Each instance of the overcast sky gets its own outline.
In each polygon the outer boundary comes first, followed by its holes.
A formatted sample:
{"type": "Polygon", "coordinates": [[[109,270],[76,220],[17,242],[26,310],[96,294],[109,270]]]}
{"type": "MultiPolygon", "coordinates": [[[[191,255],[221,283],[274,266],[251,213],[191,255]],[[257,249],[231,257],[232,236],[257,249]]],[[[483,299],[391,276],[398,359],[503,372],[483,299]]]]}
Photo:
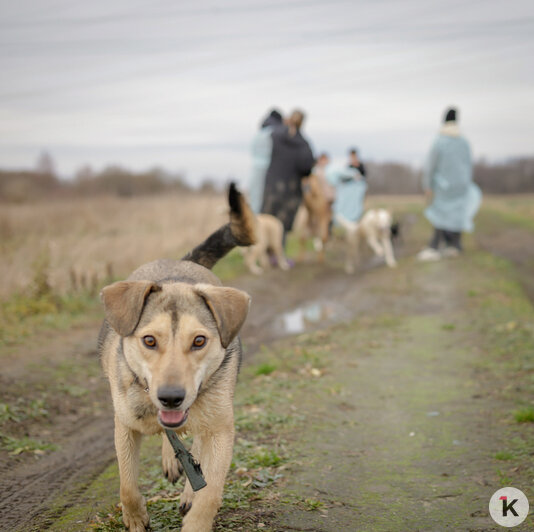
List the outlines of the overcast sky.
{"type": "Polygon", "coordinates": [[[534,1],[406,0],[227,0],[223,1],[131,0],[0,0],[0,167],[33,167],[41,149],[50,151],[62,176],[67,176],[86,163],[97,169],[114,162],[136,170],[160,165],[171,171],[185,171],[191,181],[208,176],[246,180],[250,164],[249,145],[261,119],[273,105],[286,112],[298,106],[308,113],[304,130],[316,151],[326,150],[342,161],[349,146],[358,146],[363,160],[400,160],[420,165],[448,104],[460,107],[462,128],[471,142],[475,156],[496,159],[534,153],[534,1]]]}

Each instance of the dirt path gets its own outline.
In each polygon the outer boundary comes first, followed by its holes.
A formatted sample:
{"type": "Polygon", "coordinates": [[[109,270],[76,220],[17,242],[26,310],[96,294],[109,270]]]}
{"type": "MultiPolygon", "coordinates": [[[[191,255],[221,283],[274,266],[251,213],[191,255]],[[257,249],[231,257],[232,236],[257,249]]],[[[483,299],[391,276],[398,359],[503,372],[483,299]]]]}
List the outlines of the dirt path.
{"type": "MultiPolygon", "coordinates": [[[[305,467],[295,467],[283,488],[321,501],[323,512],[312,512],[278,503],[275,517],[268,524],[270,530],[405,530],[404,523],[412,530],[491,530],[485,510],[489,496],[500,485],[492,455],[505,447],[503,427],[521,392],[500,393],[506,386],[483,363],[480,330],[470,328],[473,314],[483,308],[483,302],[468,295],[477,276],[464,260],[419,266],[408,258],[393,272],[367,259],[356,276],[347,277],[336,263],[323,266],[312,264],[299,265],[288,273],[274,271],[259,279],[248,275],[231,283],[253,294],[252,310],[242,333],[249,364],[261,359],[257,348],[287,337],[292,346],[300,344],[299,333],[325,329],[326,343],[346,343],[344,348],[335,348],[327,363],[329,368],[310,401],[307,389],[294,400],[310,422],[291,443],[305,467]],[[335,328],[341,322],[353,323],[351,330],[335,328]],[[342,398],[330,390],[343,389],[342,398]]],[[[19,435],[53,441],[60,447],[53,451],[0,456],[0,530],[84,530],[86,523],[69,523],[58,529],[55,524],[69,506],[92,502],[86,486],[114,461],[112,419],[106,382],[102,379],[94,348],[98,325],[94,323],[74,334],[53,336],[30,350],[22,347],[6,359],[2,376],[2,402],[15,402],[17,397],[27,395],[21,407],[29,409],[30,400],[45,397],[48,413],[37,420],[24,410],[22,423],[16,422],[19,435]]],[[[421,239],[416,235],[406,240],[400,255],[412,256],[421,239]]],[[[493,235],[481,243],[494,252],[508,253],[493,235]]],[[[531,470],[522,465],[519,478],[531,470]]]]}
{"type": "MultiPolygon", "coordinates": [[[[516,406],[513,395],[501,393],[507,383],[496,377],[485,364],[490,349],[469,320],[469,312],[478,306],[468,300],[469,285],[462,264],[441,263],[423,267],[417,276],[417,289],[410,288],[410,298],[401,288],[397,294],[400,306],[389,306],[385,316],[367,314],[349,330],[334,329],[322,341],[334,343],[331,354],[324,354],[325,375],[294,400],[306,417],[306,425],[291,444],[301,466],[290,475],[284,491],[294,491],[307,500],[317,501],[319,511],[281,504],[277,508],[277,516],[270,525],[272,530],[340,531],[461,530],[483,531],[499,529],[486,514],[490,496],[501,486],[497,453],[510,448],[510,439],[532,437],[531,429],[526,435],[509,425],[510,414],[516,406]],[[439,307],[435,303],[435,291],[443,277],[447,277],[446,290],[439,290],[439,307]],[[420,301],[414,307],[412,297],[420,301]]],[[[531,488],[529,474],[510,476],[525,492],[531,488]]],[[[382,290],[393,288],[380,273],[374,281],[383,281],[382,290]]]]}

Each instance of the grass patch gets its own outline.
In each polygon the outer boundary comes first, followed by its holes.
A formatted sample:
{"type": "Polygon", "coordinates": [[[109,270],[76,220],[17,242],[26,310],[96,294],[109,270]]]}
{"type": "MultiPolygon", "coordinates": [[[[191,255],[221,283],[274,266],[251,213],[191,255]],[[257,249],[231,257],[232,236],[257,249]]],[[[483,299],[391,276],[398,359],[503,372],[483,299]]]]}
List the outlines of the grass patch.
{"type": "Polygon", "coordinates": [[[13,455],[18,455],[27,452],[33,452],[36,454],[42,454],[46,451],[52,451],[57,449],[57,445],[43,442],[26,437],[20,438],[20,439],[11,437],[0,433],[0,448],[7,451],[13,455]]]}
{"type": "Polygon", "coordinates": [[[505,461],[513,460],[515,457],[513,454],[507,451],[500,451],[495,454],[494,458],[498,460],[505,461]]]}
{"type": "Polygon", "coordinates": [[[499,478],[499,483],[502,487],[509,486],[513,485],[513,481],[511,477],[505,472],[501,470],[497,470],[498,480],[499,478]]]}
{"type": "Polygon", "coordinates": [[[247,466],[250,468],[264,468],[275,467],[281,464],[283,461],[282,457],[273,450],[269,449],[260,449],[254,453],[247,456],[247,466]]]}
{"type": "Polygon", "coordinates": [[[514,412],[514,418],[517,423],[534,423],[534,407],[528,407],[520,408],[514,412]]]}
{"type": "Polygon", "coordinates": [[[46,417],[48,416],[48,411],[44,398],[29,400],[19,398],[14,404],[4,403],[0,403],[0,426],[10,421],[19,422],[31,419],[36,419],[46,417]]]}
{"type": "Polygon", "coordinates": [[[66,329],[78,321],[85,320],[89,314],[95,317],[101,313],[101,305],[97,298],[87,294],[79,295],[58,296],[49,293],[38,296],[16,294],[7,300],[0,302],[0,347],[18,344],[39,331],[47,329],[66,329]]]}
{"type": "Polygon", "coordinates": [[[303,502],[304,506],[307,511],[315,511],[320,509],[324,507],[325,506],[323,502],[319,500],[310,498],[306,498],[303,502]]]}
{"type": "Polygon", "coordinates": [[[501,202],[498,207],[496,205],[486,206],[481,210],[480,217],[480,221],[485,227],[492,228],[497,224],[507,226],[513,226],[522,228],[530,231],[534,231],[534,218],[532,215],[531,197],[530,202],[526,202],[520,209],[518,205],[506,204],[501,202]]]}
{"type": "Polygon", "coordinates": [[[269,375],[274,372],[277,368],[278,367],[274,364],[270,363],[265,363],[258,365],[254,372],[256,376],[265,375],[269,375]]]}
{"type": "Polygon", "coordinates": [[[0,424],[4,424],[8,421],[18,422],[20,419],[16,411],[12,405],[5,403],[0,403],[0,424]]]}

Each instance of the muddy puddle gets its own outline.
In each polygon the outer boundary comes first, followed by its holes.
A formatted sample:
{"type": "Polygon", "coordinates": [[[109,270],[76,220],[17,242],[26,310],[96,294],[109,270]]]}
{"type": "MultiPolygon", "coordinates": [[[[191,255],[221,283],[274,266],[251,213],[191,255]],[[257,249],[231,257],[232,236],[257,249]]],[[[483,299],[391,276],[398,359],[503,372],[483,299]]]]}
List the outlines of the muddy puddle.
{"type": "Polygon", "coordinates": [[[275,334],[280,335],[289,335],[302,333],[318,327],[336,323],[351,316],[348,309],[335,302],[329,301],[317,301],[310,302],[283,313],[274,320],[272,327],[275,334]]]}

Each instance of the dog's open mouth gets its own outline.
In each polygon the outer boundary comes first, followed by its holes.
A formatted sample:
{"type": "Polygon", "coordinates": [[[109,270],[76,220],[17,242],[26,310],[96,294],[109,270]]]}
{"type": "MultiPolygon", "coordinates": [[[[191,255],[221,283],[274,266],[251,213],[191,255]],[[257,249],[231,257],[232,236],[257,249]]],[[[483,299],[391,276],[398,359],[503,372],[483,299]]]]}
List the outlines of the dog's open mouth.
{"type": "Polygon", "coordinates": [[[158,414],[159,421],[161,425],[165,427],[174,428],[178,427],[184,424],[187,419],[188,414],[188,410],[184,411],[180,410],[160,410],[158,414]]]}

